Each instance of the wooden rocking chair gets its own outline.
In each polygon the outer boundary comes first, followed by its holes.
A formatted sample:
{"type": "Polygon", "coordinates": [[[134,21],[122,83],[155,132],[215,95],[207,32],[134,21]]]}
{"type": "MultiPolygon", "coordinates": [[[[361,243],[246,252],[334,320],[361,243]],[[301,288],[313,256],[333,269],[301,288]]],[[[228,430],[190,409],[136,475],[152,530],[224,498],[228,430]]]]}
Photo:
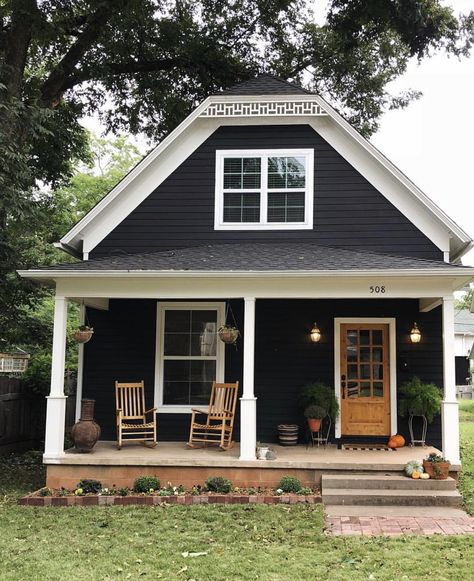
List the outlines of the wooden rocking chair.
{"type": "Polygon", "coordinates": [[[189,441],[188,446],[194,448],[202,447],[208,445],[217,445],[224,450],[230,449],[233,445],[232,437],[239,382],[233,383],[217,383],[213,382],[208,411],[193,409],[192,412],[189,441]],[[200,423],[196,421],[196,415],[201,415],[206,416],[206,420],[200,423]]]}
{"type": "Polygon", "coordinates": [[[137,383],[127,383],[115,382],[116,396],[116,416],[117,438],[117,447],[120,451],[124,440],[131,441],[138,441],[145,445],[153,447],[157,445],[156,436],[156,408],[145,410],[145,404],[144,381],[137,383]],[[146,416],[151,414],[152,420],[148,422],[146,416]],[[151,441],[151,445],[146,443],[151,441]]]}

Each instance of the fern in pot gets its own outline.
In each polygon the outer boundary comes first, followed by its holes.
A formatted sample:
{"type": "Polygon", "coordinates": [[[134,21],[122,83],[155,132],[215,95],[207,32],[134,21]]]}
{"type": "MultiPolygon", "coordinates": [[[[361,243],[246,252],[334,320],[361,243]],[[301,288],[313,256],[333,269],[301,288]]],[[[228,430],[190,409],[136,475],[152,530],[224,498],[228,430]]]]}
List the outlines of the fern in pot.
{"type": "Polygon", "coordinates": [[[424,383],[417,377],[413,377],[412,379],[402,384],[399,388],[399,392],[402,397],[398,407],[399,415],[403,417],[408,417],[410,435],[412,444],[419,443],[425,445],[427,427],[428,423],[432,423],[436,415],[439,414],[441,409],[442,395],[441,389],[433,383],[424,383]],[[419,415],[422,419],[422,430],[421,439],[415,439],[413,432],[413,418],[419,415]]]}

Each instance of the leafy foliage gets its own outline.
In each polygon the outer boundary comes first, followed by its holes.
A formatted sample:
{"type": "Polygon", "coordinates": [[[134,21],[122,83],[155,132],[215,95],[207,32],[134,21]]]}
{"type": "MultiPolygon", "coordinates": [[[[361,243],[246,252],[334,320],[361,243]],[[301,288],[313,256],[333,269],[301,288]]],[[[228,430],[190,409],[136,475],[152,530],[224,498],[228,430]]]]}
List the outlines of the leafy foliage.
{"type": "Polygon", "coordinates": [[[312,404],[305,408],[304,412],[304,416],[307,418],[316,419],[322,419],[326,416],[327,412],[326,408],[321,406],[312,404]]]}
{"type": "Polygon", "coordinates": [[[213,476],[208,478],[205,482],[205,487],[207,491],[212,492],[227,494],[232,491],[232,483],[227,479],[221,476],[213,476]]]}
{"type": "Polygon", "coordinates": [[[82,490],[83,494],[98,494],[102,489],[102,484],[100,481],[92,479],[81,479],[76,488],[82,490]]]}
{"type": "Polygon", "coordinates": [[[411,380],[404,383],[399,387],[399,392],[402,396],[399,406],[399,414],[403,417],[410,415],[425,415],[430,424],[433,420],[435,415],[437,415],[440,411],[442,399],[442,393],[439,387],[434,384],[424,383],[417,377],[413,377],[411,380]]]}
{"type": "Polygon", "coordinates": [[[290,475],[286,475],[282,477],[277,486],[277,489],[281,489],[285,493],[297,493],[303,488],[299,479],[290,475]]]}
{"type": "Polygon", "coordinates": [[[302,391],[300,401],[301,406],[304,410],[310,406],[317,406],[325,411],[324,415],[322,417],[329,415],[333,421],[337,418],[339,411],[339,406],[333,390],[328,386],[320,382],[316,382],[305,385],[302,391]]]}
{"type": "Polygon", "coordinates": [[[157,490],[160,488],[160,483],[159,479],[154,476],[149,476],[145,475],[139,477],[134,481],[133,490],[139,493],[146,493],[150,491],[150,489],[157,490]]]}

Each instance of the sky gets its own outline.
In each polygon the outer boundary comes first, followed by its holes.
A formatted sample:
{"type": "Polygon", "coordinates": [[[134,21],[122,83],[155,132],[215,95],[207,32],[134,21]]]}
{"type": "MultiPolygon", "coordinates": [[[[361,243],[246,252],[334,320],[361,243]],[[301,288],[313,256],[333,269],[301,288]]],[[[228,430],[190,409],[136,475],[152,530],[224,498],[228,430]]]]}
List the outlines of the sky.
{"type": "MultiPolygon", "coordinates": [[[[449,216],[474,239],[474,49],[471,58],[459,60],[441,53],[424,60],[419,65],[415,62],[410,64],[406,73],[390,85],[390,92],[395,93],[409,88],[421,91],[423,95],[420,99],[411,103],[406,109],[386,112],[382,118],[378,132],[371,137],[371,142],[379,149],[449,216]]],[[[467,13],[474,9],[474,0],[447,0],[442,4],[453,7],[455,13],[467,13]]],[[[474,249],[463,257],[463,263],[474,266],[474,249]]],[[[96,119],[87,119],[84,124],[90,129],[97,131],[99,127],[96,119]]],[[[315,20],[325,17],[324,3],[320,3],[315,20]]],[[[137,144],[144,146],[139,138],[137,144]]]]}

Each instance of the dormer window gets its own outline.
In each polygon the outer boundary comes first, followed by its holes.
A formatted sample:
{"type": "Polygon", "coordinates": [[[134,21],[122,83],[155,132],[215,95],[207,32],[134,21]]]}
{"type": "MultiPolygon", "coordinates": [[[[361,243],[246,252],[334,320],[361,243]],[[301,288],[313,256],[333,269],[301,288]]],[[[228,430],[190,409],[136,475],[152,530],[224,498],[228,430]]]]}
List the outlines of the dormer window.
{"type": "Polygon", "coordinates": [[[313,220],[313,150],[280,150],[237,150],[216,152],[216,185],[215,230],[270,230],[311,229],[313,220]]]}

